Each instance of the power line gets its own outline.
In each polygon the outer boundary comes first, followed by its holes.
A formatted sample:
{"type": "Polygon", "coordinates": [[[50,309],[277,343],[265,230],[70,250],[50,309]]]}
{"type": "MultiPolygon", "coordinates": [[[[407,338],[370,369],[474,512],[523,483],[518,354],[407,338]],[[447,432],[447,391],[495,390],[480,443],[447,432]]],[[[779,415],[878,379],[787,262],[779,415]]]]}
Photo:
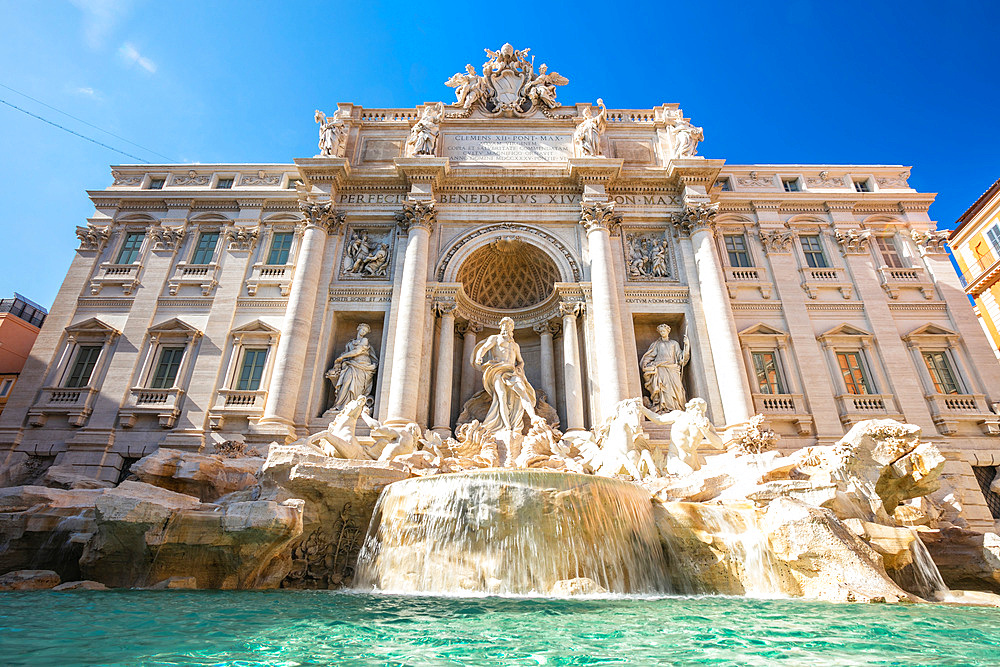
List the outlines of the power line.
{"type": "Polygon", "coordinates": [[[0,102],[12,108],[74,135],[113,151],[144,163],[148,164],[148,161],[141,158],[112,147],[108,145],[91,138],[23,109],[0,98],[0,102]]]}
{"type": "Polygon", "coordinates": [[[167,160],[175,163],[179,161],[164,155],[163,154],[131,141],[70,114],[8,86],[0,83],[0,87],[11,91],[50,109],[109,135],[167,160]]]}

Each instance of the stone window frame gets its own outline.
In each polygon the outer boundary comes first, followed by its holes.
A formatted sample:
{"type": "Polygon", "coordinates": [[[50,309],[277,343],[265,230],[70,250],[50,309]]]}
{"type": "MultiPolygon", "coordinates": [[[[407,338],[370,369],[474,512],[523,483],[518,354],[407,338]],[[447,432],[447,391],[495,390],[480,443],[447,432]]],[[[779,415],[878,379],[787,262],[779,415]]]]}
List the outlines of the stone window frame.
{"type": "Polygon", "coordinates": [[[209,425],[212,430],[221,430],[229,416],[257,417],[263,411],[274,366],[277,347],[281,334],[279,329],[260,319],[256,319],[230,331],[229,352],[223,384],[217,389],[209,415],[209,425]],[[246,349],[264,348],[268,350],[259,388],[255,390],[240,390],[236,388],[246,349]]]}
{"type": "Polygon", "coordinates": [[[936,298],[936,288],[934,283],[928,276],[920,256],[919,251],[908,233],[904,233],[903,222],[891,216],[877,215],[867,218],[863,223],[872,233],[869,248],[882,288],[890,299],[898,299],[902,290],[918,290],[927,301],[936,298]],[[890,266],[882,252],[879,239],[890,239],[902,266],[890,266]]]}
{"type": "Polygon", "coordinates": [[[834,251],[837,246],[830,232],[829,223],[813,215],[791,217],[786,223],[792,230],[796,237],[796,241],[793,245],[802,287],[810,299],[817,299],[824,291],[837,290],[841,298],[847,300],[852,299],[854,292],[854,285],[846,270],[842,254],[834,251]],[[810,267],[801,242],[801,236],[818,236],[827,263],[826,267],[810,267]]]}
{"type": "Polygon", "coordinates": [[[214,172],[208,188],[214,190],[222,189],[223,190],[231,190],[237,187],[239,179],[239,173],[235,171],[229,171],[225,172],[214,172]],[[219,185],[220,180],[224,180],[227,179],[233,180],[228,188],[220,188],[219,185]]]}
{"type": "Polygon", "coordinates": [[[260,225],[260,237],[256,247],[256,260],[251,266],[245,285],[247,296],[256,296],[259,286],[277,286],[282,297],[289,297],[291,285],[294,279],[297,265],[297,256],[300,250],[305,229],[302,219],[288,214],[279,214],[281,217],[275,217],[262,221],[260,225]],[[293,239],[287,262],[281,265],[266,264],[274,233],[293,232],[293,239]]]}
{"type": "Polygon", "coordinates": [[[143,177],[140,185],[140,189],[145,190],[162,190],[165,186],[170,176],[170,172],[147,172],[143,177]],[[159,188],[151,188],[152,181],[162,179],[163,185],[159,188]]]}
{"type": "Polygon", "coordinates": [[[28,412],[28,421],[31,426],[38,427],[44,426],[48,417],[53,414],[66,414],[71,426],[84,426],[93,409],[93,404],[103,385],[117,339],[121,336],[121,331],[95,317],[68,326],[64,331],[64,339],[58,349],[57,360],[48,373],[47,378],[37,399],[28,412]],[[86,387],[65,387],[80,348],[98,344],[102,348],[86,387]]]}
{"type": "Polygon", "coordinates": [[[843,323],[817,336],[823,349],[829,372],[835,388],[835,397],[842,423],[847,427],[866,418],[887,418],[904,419],[896,401],[895,392],[886,371],[873,334],[855,325],[843,323]],[[844,380],[837,355],[841,353],[857,353],[867,380],[874,392],[865,394],[850,394],[844,380]]]}
{"type": "Polygon", "coordinates": [[[151,250],[152,242],[149,231],[158,222],[150,216],[143,215],[139,217],[130,217],[116,222],[112,236],[103,253],[103,261],[99,262],[90,281],[90,293],[95,296],[99,295],[105,286],[119,285],[126,296],[131,296],[139,284],[139,278],[145,265],[146,259],[151,250]],[[135,260],[127,264],[119,264],[117,259],[129,234],[143,234],[143,239],[135,260]]]}
{"type": "Polygon", "coordinates": [[[186,258],[176,262],[168,282],[168,291],[171,296],[176,296],[183,285],[195,285],[200,288],[203,296],[209,296],[218,284],[218,274],[225,243],[225,231],[233,222],[220,214],[206,214],[187,221],[185,228],[185,236],[181,243],[177,256],[186,258]],[[194,264],[193,260],[201,235],[206,232],[217,233],[218,237],[211,261],[206,264],[194,264]]]}
{"type": "Polygon", "coordinates": [[[141,361],[134,372],[132,384],[124,405],[119,411],[119,423],[124,428],[131,428],[136,422],[139,415],[146,414],[155,415],[163,428],[172,428],[175,424],[190,382],[199,340],[203,334],[200,330],[178,318],[173,318],[148,328],[141,350],[141,361]],[[184,347],[184,352],[172,386],[164,388],[152,388],[152,382],[163,349],[169,347],[184,347]]]}
{"type": "Polygon", "coordinates": [[[996,416],[990,412],[985,396],[974,383],[974,375],[968,371],[972,366],[963,344],[960,334],[940,324],[927,323],[902,336],[902,340],[906,344],[920,381],[924,397],[928,403],[933,421],[943,435],[955,435],[960,422],[974,422],[987,434],[996,435],[996,416]],[[949,362],[960,390],[958,394],[946,394],[938,392],[923,355],[929,352],[944,352],[949,362]]]}
{"type": "Polygon", "coordinates": [[[813,420],[805,404],[801,381],[794,353],[791,349],[790,334],[773,326],[760,322],[739,332],[738,336],[744,364],[751,390],[755,411],[767,415],[769,420],[791,422],[799,435],[812,435],[813,420]],[[770,352],[775,354],[779,372],[786,394],[766,394],[759,391],[753,357],[754,352],[770,352]]]}

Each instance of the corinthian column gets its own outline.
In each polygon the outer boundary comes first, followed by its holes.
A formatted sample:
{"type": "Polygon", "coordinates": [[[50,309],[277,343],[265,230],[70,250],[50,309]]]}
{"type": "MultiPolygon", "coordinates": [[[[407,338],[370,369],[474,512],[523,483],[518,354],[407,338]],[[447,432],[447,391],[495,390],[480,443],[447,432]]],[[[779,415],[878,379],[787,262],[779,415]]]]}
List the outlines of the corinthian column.
{"type": "Polygon", "coordinates": [[[463,404],[472,397],[475,392],[475,388],[477,373],[472,364],[472,359],[477,342],[477,335],[484,329],[481,324],[470,321],[460,326],[460,332],[463,336],[463,346],[461,368],[460,402],[463,404]]]}
{"type": "Polygon", "coordinates": [[[393,355],[388,399],[387,422],[395,426],[417,420],[417,401],[423,343],[427,277],[429,236],[436,214],[433,201],[427,202],[410,200],[405,203],[403,209],[396,217],[400,226],[408,235],[404,258],[399,294],[394,296],[399,299],[398,314],[393,335],[393,355]]]}
{"type": "Polygon", "coordinates": [[[592,317],[596,350],[597,374],[600,385],[601,417],[609,415],[617,403],[626,397],[626,357],[620,320],[620,301],[614,273],[610,235],[612,227],[620,224],[620,216],[614,214],[614,202],[584,202],[582,206],[580,222],[586,229],[590,254],[593,309],[592,317]]]}
{"type": "Polygon", "coordinates": [[[719,204],[700,203],[687,206],[676,221],[682,232],[690,232],[702,299],[705,320],[724,412],[725,423],[734,424],[747,420],[752,413],[752,401],[748,381],[740,360],[740,346],[720,261],[717,252],[712,226],[719,204]]]}
{"type": "Polygon", "coordinates": [[[296,260],[297,269],[291,288],[277,349],[265,407],[258,425],[263,432],[285,432],[290,436],[294,435],[293,417],[303,375],[305,355],[320,276],[320,269],[328,236],[339,233],[342,227],[345,213],[333,210],[333,202],[320,202],[299,201],[299,208],[307,218],[300,251],[296,260]]]}
{"type": "Polygon", "coordinates": [[[550,405],[555,405],[555,375],[554,360],[553,337],[555,330],[552,322],[544,322],[534,325],[533,330],[540,335],[541,387],[550,405]]]}
{"type": "Polygon", "coordinates": [[[456,304],[452,302],[436,302],[434,306],[434,311],[441,319],[441,324],[438,343],[437,366],[435,378],[432,425],[432,429],[444,438],[451,436],[450,422],[453,374],[454,341],[455,329],[455,314],[456,304]]]}
{"type": "Polygon", "coordinates": [[[562,316],[563,342],[563,365],[566,407],[566,430],[582,430],[584,426],[584,418],[582,384],[582,373],[580,363],[580,354],[577,329],[577,317],[584,312],[584,302],[577,301],[560,303],[560,312],[562,316]]]}

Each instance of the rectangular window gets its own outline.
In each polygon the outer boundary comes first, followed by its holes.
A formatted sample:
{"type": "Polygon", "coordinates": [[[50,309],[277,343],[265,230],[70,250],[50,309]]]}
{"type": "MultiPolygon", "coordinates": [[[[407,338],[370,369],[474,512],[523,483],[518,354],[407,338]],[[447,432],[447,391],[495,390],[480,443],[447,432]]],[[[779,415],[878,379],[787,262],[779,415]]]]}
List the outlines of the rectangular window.
{"type": "Polygon", "coordinates": [[[0,398],[4,398],[7,397],[14,383],[13,379],[8,378],[0,382],[0,398]]]}
{"type": "Polygon", "coordinates": [[[945,352],[926,352],[922,355],[932,379],[936,392],[942,394],[956,394],[961,393],[956,376],[952,368],[949,360],[945,352]]]}
{"type": "Polygon", "coordinates": [[[863,365],[860,352],[838,352],[837,357],[838,363],[843,377],[848,394],[858,395],[873,394],[872,386],[863,365]]]}
{"type": "Polygon", "coordinates": [[[256,391],[259,389],[268,351],[266,348],[249,348],[244,351],[243,360],[236,388],[237,390],[246,391],[256,391]]]}
{"type": "Polygon", "coordinates": [[[789,192],[799,192],[800,190],[798,181],[797,177],[793,179],[782,179],[782,183],[784,191],[789,192]]]}
{"type": "Polygon", "coordinates": [[[754,368],[756,374],[759,392],[763,394],[786,394],[777,360],[777,354],[773,351],[766,352],[753,352],[752,357],[754,368]]]}
{"type": "Polygon", "coordinates": [[[233,186],[234,178],[220,178],[217,183],[216,188],[219,189],[231,189],[233,186]]]}
{"type": "Polygon", "coordinates": [[[867,178],[863,180],[857,180],[853,181],[854,187],[856,192],[863,193],[867,193],[871,191],[867,178]]]}
{"type": "Polygon", "coordinates": [[[161,189],[164,187],[165,179],[163,178],[151,178],[149,185],[149,189],[161,189]]]}
{"type": "Polygon", "coordinates": [[[727,192],[732,191],[731,182],[730,177],[722,177],[717,180],[717,184],[723,192],[727,192]]]}
{"type": "Polygon", "coordinates": [[[753,265],[750,258],[745,235],[741,234],[724,235],[724,241],[729,260],[730,267],[752,267],[753,265]]]}
{"type": "Polygon", "coordinates": [[[1000,253],[1000,226],[996,225],[992,225],[987,231],[986,234],[989,241],[993,248],[994,252],[1000,253]]]}
{"type": "Polygon", "coordinates": [[[817,235],[802,235],[800,239],[801,246],[808,266],[812,268],[826,268],[829,266],[826,259],[819,236],[817,235]]]}
{"type": "Polygon", "coordinates": [[[69,388],[79,388],[88,386],[102,348],[99,344],[91,346],[81,346],[78,351],[70,374],[66,381],[65,386],[69,388]]]}
{"type": "Polygon", "coordinates": [[[905,264],[899,253],[893,237],[885,236],[876,236],[875,240],[885,265],[891,268],[904,268],[905,264]]]}
{"type": "Polygon", "coordinates": [[[165,347],[161,349],[158,363],[150,386],[151,388],[162,389],[173,387],[185,349],[184,347],[165,347]]]}
{"type": "Polygon", "coordinates": [[[144,233],[128,233],[125,238],[120,250],[117,261],[118,264],[132,264],[137,259],[144,237],[144,233]]]}
{"type": "Polygon", "coordinates": [[[219,236],[219,232],[203,232],[200,236],[190,264],[201,265],[205,265],[210,263],[214,256],[219,236]]]}
{"type": "Polygon", "coordinates": [[[287,265],[294,234],[290,232],[284,232],[282,233],[276,233],[273,235],[270,249],[266,263],[269,265],[287,265]]]}

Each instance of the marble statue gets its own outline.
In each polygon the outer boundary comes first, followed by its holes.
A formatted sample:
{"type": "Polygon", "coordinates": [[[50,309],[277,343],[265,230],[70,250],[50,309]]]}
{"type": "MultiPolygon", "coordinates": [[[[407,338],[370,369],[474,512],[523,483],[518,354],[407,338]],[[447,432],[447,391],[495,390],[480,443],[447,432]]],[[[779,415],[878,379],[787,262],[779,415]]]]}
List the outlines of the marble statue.
{"type": "Polygon", "coordinates": [[[320,124],[319,133],[319,148],[321,157],[343,157],[346,151],[346,141],[348,133],[348,129],[344,121],[344,116],[339,109],[333,116],[328,118],[322,111],[315,110],[315,121],[320,124]]]}
{"type": "Polygon", "coordinates": [[[490,432],[502,431],[520,434],[523,429],[523,420],[525,413],[533,420],[537,418],[535,411],[535,392],[526,379],[519,345],[513,339],[514,321],[505,316],[500,322],[500,333],[489,336],[475,348],[472,365],[483,373],[483,384],[491,399],[490,408],[482,425],[490,432]]]}
{"type": "Polygon", "coordinates": [[[683,410],[674,410],[665,414],[659,414],[643,406],[639,409],[653,422],[662,425],[672,425],[666,463],[666,473],[672,475],[686,475],[700,469],[701,461],[697,452],[700,445],[706,441],[715,449],[724,449],[724,442],[706,415],[707,403],[702,399],[696,397],[687,402],[683,410]]]}
{"type": "Polygon", "coordinates": [[[579,445],[584,462],[596,475],[610,477],[622,474],[629,474],[636,482],[648,477],[658,477],[660,473],[659,467],[652,457],[646,435],[641,425],[643,408],[641,399],[633,398],[621,401],[616,405],[612,413],[595,431],[595,441],[582,441],[579,445]]]}
{"type": "Polygon", "coordinates": [[[687,336],[683,336],[683,347],[669,338],[671,327],[665,323],[657,327],[660,338],[652,343],[639,362],[644,378],[644,384],[650,395],[652,411],[663,412],[682,409],[685,404],[686,398],[682,379],[683,371],[690,358],[690,344],[687,336]]]}
{"type": "Polygon", "coordinates": [[[687,119],[680,118],[672,128],[672,132],[674,143],[674,148],[673,157],[678,158],[694,157],[697,153],[697,145],[699,141],[704,139],[703,129],[692,125],[687,119]]]}
{"type": "Polygon", "coordinates": [[[347,402],[344,406],[334,417],[327,429],[312,435],[305,439],[305,445],[318,450],[325,455],[336,458],[350,459],[371,460],[372,456],[358,440],[355,434],[357,420],[361,416],[366,405],[365,396],[359,396],[347,402]]]}
{"type": "Polygon", "coordinates": [[[331,410],[340,410],[357,399],[367,400],[372,391],[378,359],[367,338],[371,330],[368,324],[362,323],[357,326],[357,336],[348,343],[343,354],[337,357],[332,368],[327,371],[325,377],[333,383],[334,402],[331,410]]]}
{"type": "Polygon", "coordinates": [[[380,422],[371,417],[367,412],[362,412],[360,418],[370,427],[370,436],[375,440],[369,451],[373,454],[377,453],[377,461],[390,461],[399,456],[407,456],[417,451],[422,437],[422,431],[416,423],[410,422],[400,426],[391,426],[380,422]]]}
{"type": "Polygon", "coordinates": [[[538,76],[529,82],[524,89],[524,94],[535,106],[552,109],[560,105],[556,101],[556,90],[555,86],[568,84],[569,80],[555,72],[548,73],[547,65],[543,63],[540,67],[538,76]]]}
{"type": "Polygon", "coordinates": [[[455,88],[456,104],[464,109],[471,109],[479,102],[487,97],[489,93],[485,78],[478,75],[471,64],[466,64],[466,73],[457,73],[445,82],[446,86],[455,88]]]}
{"type": "Polygon", "coordinates": [[[601,110],[596,116],[592,115],[590,107],[584,107],[582,111],[583,117],[574,131],[573,140],[576,147],[578,157],[601,157],[600,139],[605,129],[607,111],[602,99],[598,99],[597,103],[601,110]]]}
{"type": "Polygon", "coordinates": [[[435,156],[436,148],[441,124],[444,114],[444,105],[440,101],[425,107],[420,118],[411,129],[409,137],[406,143],[406,156],[435,156]]]}
{"type": "Polygon", "coordinates": [[[343,273],[347,275],[358,276],[385,277],[387,275],[390,257],[389,256],[389,244],[372,239],[366,231],[360,230],[353,233],[350,240],[347,244],[345,252],[343,273]]]}

